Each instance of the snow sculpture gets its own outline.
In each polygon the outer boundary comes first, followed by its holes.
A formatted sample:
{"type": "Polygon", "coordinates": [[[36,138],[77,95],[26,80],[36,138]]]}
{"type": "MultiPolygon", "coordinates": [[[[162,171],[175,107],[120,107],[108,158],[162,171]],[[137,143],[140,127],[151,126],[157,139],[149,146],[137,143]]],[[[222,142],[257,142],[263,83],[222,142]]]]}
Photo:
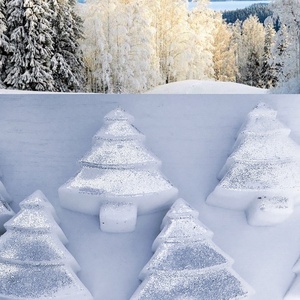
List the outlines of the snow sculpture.
{"type": "Polygon", "coordinates": [[[175,202],[171,208],[170,219],[165,221],[165,226],[162,231],[153,244],[153,249],[156,251],[151,259],[141,272],[139,278],[143,281],[131,298],[131,300],[180,299],[219,299],[228,300],[247,299],[254,293],[251,287],[232,270],[233,260],[214,244],[211,239],[212,233],[196,219],[197,212],[180,199],[175,202]],[[181,209],[176,217],[176,206],[179,205],[181,209]],[[186,208],[184,215],[183,213],[184,207],[186,208]],[[181,224],[185,224],[183,228],[181,224]],[[190,214],[186,213],[189,210],[190,214]]]}
{"type": "Polygon", "coordinates": [[[137,214],[146,214],[167,207],[172,203],[177,195],[178,191],[159,171],[161,163],[158,158],[145,148],[142,143],[145,137],[130,123],[134,121],[133,117],[118,107],[104,117],[105,124],[96,134],[93,139],[94,143],[93,147],[80,161],[82,169],[75,177],[59,188],[59,194],[61,205],[66,208],[76,211],[94,215],[100,214],[100,226],[103,231],[112,232],[129,232],[135,229],[137,214]]]}
{"type": "Polygon", "coordinates": [[[72,300],[76,299],[85,300],[92,300],[93,298],[78,278],[75,273],[80,269],[78,264],[74,258],[64,246],[62,242],[67,242],[65,235],[52,217],[53,207],[40,190],[38,191],[20,203],[21,211],[5,224],[7,231],[0,239],[0,299],[7,300],[55,299],[60,300],[72,300]]]}
{"type": "Polygon", "coordinates": [[[5,188],[3,184],[0,179],[0,235],[5,232],[4,223],[8,221],[10,218],[14,216],[14,213],[9,204],[11,201],[11,199],[5,188]]]}
{"type": "Polygon", "coordinates": [[[261,226],[273,225],[282,222],[290,216],[294,209],[294,205],[300,203],[300,146],[289,138],[290,130],[279,121],[277,119],[277,112],[267,106],[262,102],[249,113],[246,121],[241,128],[232,152],[219,174],[220,182],[206,200],[208,204],[222,207],[230,209],[245,210],[250,225],[261,226]]]}

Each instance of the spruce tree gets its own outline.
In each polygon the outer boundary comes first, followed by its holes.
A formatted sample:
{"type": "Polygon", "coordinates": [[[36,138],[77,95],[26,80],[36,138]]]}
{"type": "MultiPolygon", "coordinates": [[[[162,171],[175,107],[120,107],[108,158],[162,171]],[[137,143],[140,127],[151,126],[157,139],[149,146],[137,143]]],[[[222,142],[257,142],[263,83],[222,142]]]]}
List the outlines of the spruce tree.
{"type": "Polygon", "coordinates": [[[53,56],[51,60],[51,67],[53,75],[55,90],[62,92],[79,91],[83,89],[84,80],[83,79],[83,66],[82,53],[79,47],[79,39],[82,38],[82,29],[83,23],[80,17],[74,12],[75,1],[71,0],[56,0],[53,4],[54,15],[52,20],[53,34],[53,40],[54,44],[53,49],[53,56]]]}
{"type": "Polygon", "coordinates": [[[50,59],[53,54],[53,35],[51,21],[53,12],[50,7],[49,1],[35,0],[7,0],[7,35],[9,39],[10,49],[5,70],[6,76],[4,81],[8,87],[15,89],[25,90],[50,91],[54,90],[54,81],[52,75],[50,64],[50,59]]]}

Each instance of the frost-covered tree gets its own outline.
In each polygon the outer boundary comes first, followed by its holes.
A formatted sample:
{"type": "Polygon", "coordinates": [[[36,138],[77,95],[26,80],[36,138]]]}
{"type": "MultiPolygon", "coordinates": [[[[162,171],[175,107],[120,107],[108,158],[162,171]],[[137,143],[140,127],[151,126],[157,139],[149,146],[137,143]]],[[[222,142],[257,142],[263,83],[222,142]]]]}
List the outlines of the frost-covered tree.
{"type": "Polygon", "coordinates": [[[82,19],[74,12],[75,1],[71,0],[54,0],[52,3],[54,13],[52,18],[53,38],[53,55],[51,59],[51,68],[54,81],[54,90],[62,92],[78,91],[83,89],[84,82],[83,75],[83,68],[82,53],[79,47],[79,39],[82,38],[82,19]]]}
{"type": "Polygon", "coordinates": [[[278,18],[282,29],[277,33],[277,37],[280,41],[275,46],[275,54],[277,51],[277,56],[282,69],[281,70],[282,74],[279,78],[279,86],[283,87],[283,91],[288,93],[300,91],[300,84],[299,80],[300,76],[300,19],[299,0],[273,0],[271,7],[274,13],[274,16],[278,18]],[[283,48],[277,47],[282,43],[283,33],[285,40],[286,38],[287,42],[283,48]],[[286,32],[282,33],[282,30],[286,30],[286,32]]]}
{"type": "Polygon", "coordinates": [[[273,46],[274,48],[275,38],[276,32],[274,28],[274,24],[273,19],[270,17],[265,20],[264,26],[265,28],[265,42],[264,51],[261,70],[261,79],[259,85],[260,87],[270,89],[270,88],[275,86],[277,81],[276,67],[273,59],[272,52],[273,46]]]}
{"type": "Polygon", "coordinates": [[[214,36],[213,38],[214,26],[215,22],[214,21],[215,15],[217,18],[217,13],[212,10],[208,8],[208,1],[205,0],[197,2],[197,4],[188,15],[188,21],[191,33],[191,35],[188,47],[193,50],[189,55],[188,74],[186,79],[204,79],[213,78],[214,74],[213,50],[214,36]]]}
{"type": "Polygon", "coordinates": [[[1,72],[0,81],[0,87],[4,86],[3,85],[4,69],[6,62],[7,56],[9,49],[9,45],[8,38],[6,34],[7,25],[6,18],[6,2],[7,1],[4,0],[0,1],[0,74],[1,72]]]}
{"type": "Polygon", "coordinates": [[[242,27],[242,46],[243,57],[240,57],[239,74],[240,72],[240,82],[253,86],[259,86],[261,70],[262,66],[262,60],[264,51],[265,41],[265,33],[263,24],[261,24],[256,16],[251,16],[243,22],[242,27]]]}
{"type": "Polygon", "coordinates": [[[7,0],[7,34],[10,45],[10,50],[5,68],[5,82],[8,87],[15,89],[27,90],[50,91],[54,90],[54,80],[52,74],[50,60],[53,54],[53,33],[51,23],[53,13],[49,1],[35,0],[7,0]]]}
{"type": "Polygon", "coordinates": [[[214,72],[214,79],[221,81],[232,81],[232,82],[236,81],[237,69],[235,53],[236,53],[236,45],[233,40],[233,34],[230,29],[228,25],[222,20],[221,16],[215,20],[214,40],[212,54],[213,52],[214,72]]]}

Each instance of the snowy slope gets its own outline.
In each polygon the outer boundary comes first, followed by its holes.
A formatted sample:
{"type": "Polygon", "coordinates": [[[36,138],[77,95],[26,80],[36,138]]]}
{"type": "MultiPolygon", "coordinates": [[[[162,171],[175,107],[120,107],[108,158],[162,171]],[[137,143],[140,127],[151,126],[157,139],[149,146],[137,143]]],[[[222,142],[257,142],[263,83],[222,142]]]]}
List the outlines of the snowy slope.
{"type": "Polygon", "coordinates": [[[184,81],[176,82],[159,86],[145,93],[150,94],[267,94],[269,90],[254,87],[232,82],[209,81],[201,80],[188,80],[184,81]]]}
{"type": "Polygon", "coordinates": [[[300,211],[299,207],[289,220],[275,227],[265,228],[249,227],[243,213],[209,206],[204,203],[205,199],[218,183],[216,177],[231,150],[236,133],[250,110],[260,101],[264,101],[278,110],[278,118],[292,130],[291,137],[300,144],[300,96],[264,95],[121,95],[69,95],[25,94],[23,95],[0,95],[0,168],[4,173],[3,181],[14,202],[12,206],[15,211],[19,210],[18,203],[37,189],[41,189],[56,208],[62,222],[61,226],[69,240],[68,248],[82,268],[78,275],[97,300],[128,300],[139,284],[138,275],[152,255],[151,246],[160,229],[160,224],[166,212],[161,212],[139,217],[136,232],[126,234],[109,234],[101,232],[98,228],[98,218],[70,211],[60,208],[58,200],[57,189],[80,169],[76,163],[91,147],[92,137],[102,125],[104,115],[119,104],[135,117],[135,124],[146,136],[145,145],[162,160],[162,171],[174,184],[179,190],[182,197],[200,211],[199,219],[214,232],[213,242],[217,245],[235,260],[234,269],[257,291],[252,300],[281,300],[293,278],[292,267],[300,253],[300,211]]]}

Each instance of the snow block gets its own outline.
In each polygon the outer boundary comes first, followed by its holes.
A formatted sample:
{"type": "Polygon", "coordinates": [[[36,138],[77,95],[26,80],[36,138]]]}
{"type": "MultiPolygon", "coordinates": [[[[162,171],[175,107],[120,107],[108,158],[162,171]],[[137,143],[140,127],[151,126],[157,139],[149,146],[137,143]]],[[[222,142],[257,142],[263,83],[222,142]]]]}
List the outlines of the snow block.
{"type": "Polygon", "coordinates": [[[253,289],[232,270],[224,269],[222,270],[211,270],[207,272],[195,274],[188,276],[184,272],[173,273],[175,272],[168,272],[153,274],[145,279],[130,299],[131,300],[154,300],[161,299],[165,300],[182,299],[195,299],[199,300],[214,299],[230,300],[249,299],[254,293],[253,289]]]}
{"type": "Polygon", "coordinates": [[[137,218],[137,207],[130,203],[108,203],[102,205],[100,209],[100,227],[102,231],[114,233],[131,232],[135,230],[137,218]]]}
{"type": "Polygon", "coordinates": [[[286,197],[274,197],[270,198],[264,197],[258,197],[250,206],[246,212],[248,223],[253,226],[271,226],[283,222],[293,213],[294,209],[294,202],[286,197]]]}
{"type": "Polygon", "coordinates": [[[289,289],[283,299],[286,300],[299,300],[300,294],[300,277],[297,275],[289,289]]]}
{"type": "Polygon", "coordinates": [[[15,214],[8,204],[4,201],[1,201],[0,199],[0,235],[5,232],[4,224],[11,218],[15,215],[15,214]]]}

